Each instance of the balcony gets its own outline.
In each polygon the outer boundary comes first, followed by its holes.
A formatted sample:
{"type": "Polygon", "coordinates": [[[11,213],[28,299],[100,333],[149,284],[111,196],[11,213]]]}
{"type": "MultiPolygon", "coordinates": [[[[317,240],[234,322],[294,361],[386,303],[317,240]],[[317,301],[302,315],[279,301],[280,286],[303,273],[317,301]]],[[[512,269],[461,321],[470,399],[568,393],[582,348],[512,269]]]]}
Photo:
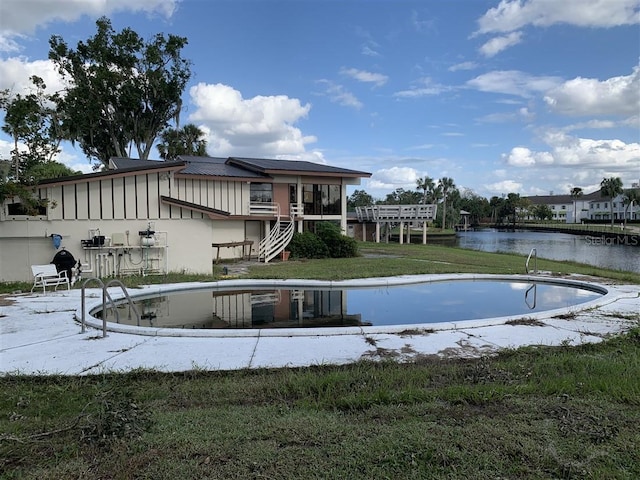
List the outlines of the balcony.
{"type": "MultiPolygon", "coordinates": [[[[278,203],[268,202],[251,202],[249,205],[249,215],[267,217],[279,217],[281,214],[286,216],[286,213],[280,211],[280,206],[278,203]]],[[[292,203],[289,207],[289,217],[292,218],[303,217],[303,204],[292,203]]]]}

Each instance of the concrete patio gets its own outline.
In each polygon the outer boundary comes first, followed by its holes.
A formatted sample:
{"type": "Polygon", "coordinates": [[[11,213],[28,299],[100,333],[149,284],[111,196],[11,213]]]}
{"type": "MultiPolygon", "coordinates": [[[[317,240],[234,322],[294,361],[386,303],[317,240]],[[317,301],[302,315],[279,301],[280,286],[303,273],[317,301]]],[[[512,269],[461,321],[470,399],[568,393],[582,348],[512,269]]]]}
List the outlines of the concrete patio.
{"type": "MultiPolygon", "coordinates": [[[[424,356],[455,357],[475,357],[526,345],[576,345],[588,342],[599,342],[612,335],[620,334],[640,324],[640,285],[618,285],[596,278],[597,283],[606,287],[610,292],[597,301],[570,308],[570,315],[563,315],[556,310],[527,316],[530,321],[504,323],[509,319],[503,318],[467,321],[457,324],[449,323],[414,325],[410,328],[368,327],[280,330],[221,331],[212,336],[179,336],[179,330],[167,336],[152,332],[143,335],[111,331],[104,339],[95,318],[84,334],[76,318],[80,318],[81,293],[79,289],[42,293],[19,293],[0,296],[0,375],[85,375],[146,369],[170,372],[193,370],[224,370],[297,367],[332,364],[345,364],[365,359],[375,360],[386,359],[408,362],[424,356]]],[[[87,302],[97,303],[101,295],[101,289],[87,289],[87,302]]],[[[571,276],[573,280],[595,280],[571,276]]]]}

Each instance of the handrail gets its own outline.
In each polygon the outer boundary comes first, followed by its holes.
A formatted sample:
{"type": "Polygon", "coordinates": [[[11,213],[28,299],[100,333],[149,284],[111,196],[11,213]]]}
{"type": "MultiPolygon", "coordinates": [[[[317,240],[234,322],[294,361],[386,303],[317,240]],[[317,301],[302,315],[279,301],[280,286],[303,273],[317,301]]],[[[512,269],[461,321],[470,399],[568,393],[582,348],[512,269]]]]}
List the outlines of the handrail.
{"type": "Polygon", "coordinates": [[[282,252],[287,245],[290,241],[293,236],[294,231],[295,227],[294,222],[289,221],[284,229],[281,227],[278,234],[268,246],[268,249],[265,253],[265,263],[275,257],[281,252],[282,252]]]}
{"type": "Polygon", "coordinates": [[[291,203],[290,206],[290,217],[293,218],[300,217],[304,215],[304,204],[295,203],[291,203]]]}
{"type": "MultiPolygon", "coordinates": [[[[136,316],[138,326],[140,323],[141,317],[133,301],[129,295],[127,290],[124,284],[120,280],[116,279],[112,279],[105,285],[104,290],[104,294],[108,296],[107,288],[113,285],[121,287],[123,293],[129,303],[130,308],[132,309],[136,316]]],[[[117,307],[112,299],[111,302],[116,313],[118,323],[119,321],[119,315],[117,311],[117,307]]],[[[103,323],[105,329],[106,327],[106,315],[103,314],[103,323]]],[[[109,296],[110,299],[112,298],[109,296]]]]}
{"type": "Polygon", "coordinates": [[[412,220],[429,221],[435,219],[437,211],[437,204],[417,204],[413,205],[377,205],[360,207],[356,207],[356,214],[359,221],[401,221],[412,220]]]}
{"type": "Polygon", "coordinates": [[[280,212],[280,208],[278,203],[266,202],[251,202],[249,205],[249,215],[274,216],[279,216],[280,212]]]}
{"type": "Polygon", "coordinates": [[[525,295],[525,303],[528,307],[528,308],[532,310],[535,309],[536,305],[537,297],[537,284],[534,283],[526,290],[525,295]],[[533,304],[532,306],[529,302],[528,295],[531,290],[533,290],[533,304]]]}
{"type": "Polygon", "coordinates": [[[126,289],[126,288],[122,282],[116,279],[112,279],[106,285],[100,278],[94,277],[84,280],[81,290],[81,333],[85,333],[86,329],[85,325],[86,311],[85,293],[86,285],[92,281],[98,282],[102,287],[102,320],[103,324],[102,329],[103,333],[102,336],[104,339],[107,335],[106,323],[107,325],[106,314],[106,304],[108,299],[115,312],[117,320],[119,321],[119,314],[115,303],[109,294],[107,288],[112,285],[120,286],[132,309],[136,315],[139,325],[140,319],[140,315],[126,289]]]}
{"type": "Polygon", "coordinates": [[[529,263],[532,256],[533,254],[534,260],[534,269],[533,274],[538,273],[537,266],[537,252],[536,248],[532,248],[527,258],[525,265],[526,273],[529,274],[529,263]]]}

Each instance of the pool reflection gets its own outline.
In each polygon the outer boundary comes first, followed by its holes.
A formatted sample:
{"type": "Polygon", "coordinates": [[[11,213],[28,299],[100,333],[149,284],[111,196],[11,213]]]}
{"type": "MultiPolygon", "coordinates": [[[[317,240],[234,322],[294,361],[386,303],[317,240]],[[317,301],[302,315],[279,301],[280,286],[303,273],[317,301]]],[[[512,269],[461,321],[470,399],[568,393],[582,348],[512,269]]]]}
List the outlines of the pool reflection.
{"type": "Polygon", "coordinates": [[[548,284],[543,282],[485,281],[466,281],[462,280],[411,284],[391,287],[366,287],[343,289],[295,289],[277,288],[221,290],[201,289],[167,292],[159,296],[134,299],[140,315],[140,321],[126,304],[107,309],[107,321],[143,327],[204,329],[262,329],[402,325],[409,325],[458,321],[519,315],[576,305],[597,298],[602,294],[585,288],[548,284]]]}

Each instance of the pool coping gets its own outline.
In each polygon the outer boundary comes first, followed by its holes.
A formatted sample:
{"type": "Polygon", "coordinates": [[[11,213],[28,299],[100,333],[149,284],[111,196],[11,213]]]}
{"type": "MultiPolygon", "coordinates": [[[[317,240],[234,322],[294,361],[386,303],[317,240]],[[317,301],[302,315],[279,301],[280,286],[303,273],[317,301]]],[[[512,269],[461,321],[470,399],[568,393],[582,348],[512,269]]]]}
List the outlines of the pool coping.
{"type": "MultiPolygon", "coordinates": [[[[378,361],[415,362],[425,358],[475,358],[525,346],[575,346],[587,343],[597,343],[640,326],[640,284],[623,284],[603,278],[575,275],[559,278],[546,275],[506,275],[510,279],[544,279],[550,282],[597,285],[607,289],[608,293],[596,302],[585,302],[573,311],[558,316],[557,310],[543,311],[538,320],[506,323],[505,319],[487,319],[475,324],[443,324],[435,331],[430,323],[423,331],[414,326],[402,332],[399,327],[385,328],[357,327],[346,334],[342,328],[330,335],[327,329],[287,336],[281,331],[250,337],[202,337],[139,335],[109,331],[103,339],[101,329],[89,327],[83,333],[76,316],[82,301],[80,289],[2,295],[0,303],[0,375],[86,375],[119,374],[142,369],[160,372],[217,371],[268,368],[290,368],[348,364],[360,361],[378,361]]],[[[500,275],[448,274],[442,275],[387,277],[367,280],[372,286],[411,282],[425,279],[478,279],[504,277],[500,275]]],[[[194,285],[203,286],[204,282],[141,287],[138,293],[149,293],[158,288],[182,289],[194,285]]],[[[91,302],[98,302],[102,289],[94,288],[85,290],[91,302]]],[[[316,281],[284,280],[278,284],[312,285],[316,281]]],[[[274,281],[251,280],[252,283],[274,284],[274,281]]],[[[339,286],[355,282],[350,280],[331,284],[339,286]]],[[[238,280],[226,280],[222,285],[237,284],[238,280]]],[[[110,296],[118,292],[110,289],[110,296]]]]}
{"type": "MultiPolygon", "coordinates": [[[[628,294],[612,286],[588,281],[543,275],[473,274],[422,274],[329,281],[300,279],[230,279],[211,282],[193,282],[158,285],[148,285],[135,290],[129,290],[129,295],[132,299],[160,295],[165,293],[199,289],[218,290],[224,291],[234,288],[310,288],[337,289],[359,287],[384,287],[453,281],[513,281],[576,287],[602,293],[602,297],[572,306],[516,315],[466,320],[458,322],[419,323],[384,326],[320,327],[264,329],[190,329],[142,327],[107,322],[107,331],[134,335],[159,337],[223,338],[298,337],[335,336],[373,334],[399,334],[410,331],[417,334],[429,332],[496,326],[524,320],[537,321],[571,315],[612,303],[621,298],[625,298],[628,294]]],[[[85,322],[87,326],[98,329],[103,329],[103,321],[90,314],[102,308],[102,300],[85,304],[85,322]]],[[[115,288],[108,291],[112,299],[117,302],[125,298],[120,289],[115,288]]],[[[82,308],[75,312],[75,319],[82,322],[82,308]]]]}

